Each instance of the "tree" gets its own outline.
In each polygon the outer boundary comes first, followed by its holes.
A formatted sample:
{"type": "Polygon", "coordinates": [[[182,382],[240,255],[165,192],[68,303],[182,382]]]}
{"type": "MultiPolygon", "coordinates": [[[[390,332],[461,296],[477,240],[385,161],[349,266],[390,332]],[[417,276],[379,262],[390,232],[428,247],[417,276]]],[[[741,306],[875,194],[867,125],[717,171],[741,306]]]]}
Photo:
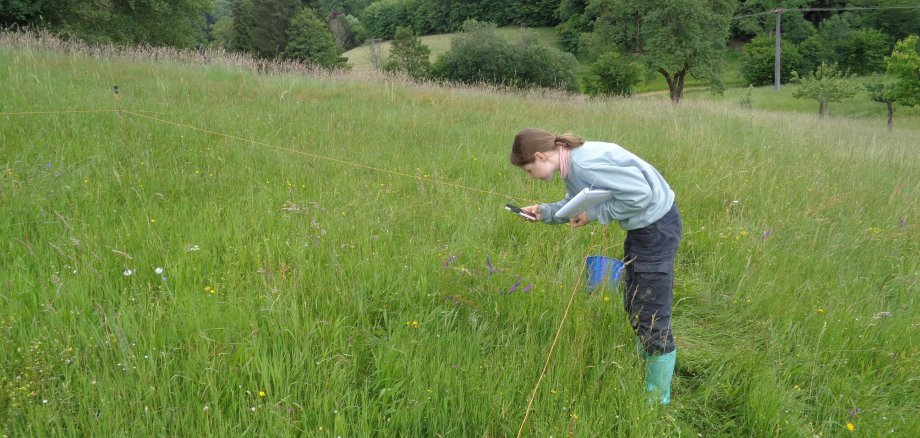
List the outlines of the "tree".
{"type": "Polygon", "coordinates": [[[918,5],[916,0],[849,0],[848,6],[861,7],[869,7],[868,9],[849,11],[844,15],[852,24],[854,28],[872,28],[880,30],[894,39],[902,39],[912,34],[920,34],[920,9],[880,9],[875,7],[884,6],[892,6],[909,7],[918,5]]]}
{"type": "Polygon", "coordinates": [[[863,75],[880,72],[885,69],[885,58],[890,48],[888,39],[882,32],[875,29],[860,29],[850,33],[842,43],[839,52],[840,64],[845,68],[858,75],[863,75]]]}
{"type": "Polygon", "coordinates": [[[284,50],[284,57],[290,59],[296,59],[307,63],[329,68],[344,67],[346,60],[339,56],[339,52],[331,32],[311,8],[302,8],[291,21],[288,31],[287,44],[284,50]]]}
{"type": "Polygon", "coordinates": [[[253,52],[252,40],[253,25],[252,5],[250,0],[235,0],[232,6],[232,29],[230,33],[231,40],[228,48],[235,51],[246,52],[253,52]]]}
{"type": "Polygon", "coordinates": [[[415,79],[422,79],[428,77],[431,68],[431,64],[429,59],[430,53],[430,49],[422,43],[420,39],[409,29],[405,27],[398,27],[395,33],[395,38],[391,42],[390,56],[383,66],[383,70],[389,72],[401,72],[407,74],[415,79]]]}
{"type": "Polygon", "coordinates": [[[887,124],[888,130],[893,130],[893,116],[895,109],[894,105],[897,100],[895,89],[890,82],[885,81],[882,77],[877,75],[864,85],[869,94],[871,100],[881,103],[885,103],[887,108],[887,124]]]}
{"type": "Polygon", "coordinates": [[[894,93],[897,101],[906,106],[920,105],[920,38],[916,35],[912,35],[897,42],[893,51],[887,62],[887,73],[898,80],[894,86],[894,93]]]}
{"type": "MultiPolygon", "coordinates": [[[[771,36],[757,36],[744,46],[743,51],[741,71],[742,75],[749,84],[756,85],[764,85],[773,84],[775,71],[775,39],[771,36]]],[[[782,39],[781,44],[781,77],[782,81],[788,81],[793,71],[802,71],[805,66],[805,61],[798,48],[795,44],[782,39]]]]}
{"type": "Polygon", "coordinates": [[[826,112],[828,103],[835,102],[854,96],[858,88],[851,80],[852,76],[839,70],[838,65],[822,63],[813,73],[801,78],[797,72],[793,72],[793,82],[799,83],[799,88],[794,91],[793,96],[797,98],[813,99],[819,101],[819,116],[823,118],[826,112]]]}
{"type": "Polygon", "coordinates": [[[251,49],[256,56],[264,58],[273,58],[278,57],[287,45],[288,31],[291,21],[301,6],[301,0],[253,0],[252,5],[253,26],[251,32],[251,49]]]}
{"type": "Polygon", "coordinates": [[[589,74],[584,77],[585,93],[592,95],[617,96],[629,96],[634,95],[636,86],[642,79],[642,68],[638,63],[625,61],[616,51],[611,51],[598,58],[591,66],[589,74]]]}
{"type": "Polygon", "coordinates": [[[57,33],[79,38],[92,43],[96,42],[126,44],[147,44],[157,46],[192,47],[201,42],[205,25],[204,17],[211,5],[209,0],[144,0],[122,1],[70,0],[68,1],[49,1],[41,14],[43,24],[57,33]]]}
{"type": "Polygon", "coordinates": [[[643,19],[643,31],[647,35],[644,39],[643,47],[649,69],[661,73],[668,83],[672,102],[678,103],[682,98],[685,79],[687,75],[706,80],[715,85],[719,85],[723,58],[729,33],[729,20],[736,2],[728,0],[665,0],[650,3],[648,12],[643,19]]]}

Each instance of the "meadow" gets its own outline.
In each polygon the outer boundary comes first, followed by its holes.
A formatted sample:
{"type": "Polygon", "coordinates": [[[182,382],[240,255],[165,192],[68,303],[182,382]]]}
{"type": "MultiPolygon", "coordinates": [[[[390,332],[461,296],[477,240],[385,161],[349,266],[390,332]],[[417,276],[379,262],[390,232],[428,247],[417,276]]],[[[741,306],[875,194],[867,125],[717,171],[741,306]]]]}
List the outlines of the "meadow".
{"type": "Polygon", "coordinates": [[[239,60],[207,56],[194,62],[88,48],[75,50],[2,34],[0,41],[0,364],[0,436],[610,436],[919,436],[920,302],[920,144],[915,131],[866,120],[740,108],[736,101],[691,99],[677,106],[658,98],[598,100],[546,91],[513,92],[473,87],[447,88],[364,74],[258,73],[239,60]],[[581,280],[585,255],[621,256],[622,229],[594,224],[579,229],[528,223],[502,209],[503,204],[561,200],[563,183],[532,181],[507,161],[514,132],[530,126],[619,143],[658,167],[674,188],[684,221],[684,237],[677,261],[674,318],[679,358],[670,407],[648,405],[643,394],[641,367],[618,289],[608,287],[588,295],[581,280]]]}

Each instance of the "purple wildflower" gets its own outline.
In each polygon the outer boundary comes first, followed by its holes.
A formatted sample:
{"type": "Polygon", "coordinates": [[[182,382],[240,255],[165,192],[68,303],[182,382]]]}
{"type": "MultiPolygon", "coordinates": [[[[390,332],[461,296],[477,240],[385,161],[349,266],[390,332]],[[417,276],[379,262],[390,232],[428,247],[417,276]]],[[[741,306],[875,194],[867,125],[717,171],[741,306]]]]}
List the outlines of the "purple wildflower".
{"type": "Polygon", "coordinates": [[[508,293],[511,294],[516,290],[521,283],[521,278],[518,274],[516,283],[509,289],[508,293]]]}
{"type": "Polygon", "coordinates": [[[530,291],[532,287],[532,284],[529,284],[523,288],[522,293],[526,293],[530,291]]]}
{"type": "Polygon", "coordinates": [[[46,165],[47,168],[51,168],[52,167],[52,163],[50,162],[49,161],[46,165]]]}
{"type": "Polygon", "coordinates": [[[486,266],[490,275],[491,275],[495,272],[495,268],[490,258],[490,257],[487,256],[486,259],[486,266]]]}
{"type": "Polygon", "coordinates": [[[448,269],[450,264],[455,261],[457,260],[457,256],[453,256],[452,254],[444,263],[444,268],[447,269],[448,269]]]}
{"type": "Polygon", "coordinates": [[[857,407],[852,408],[854,409],[849,410],[849,419],[852,420],[854,419],[856,415],[857,415],[862,412],[861,408],[857,407]]]}
{"type": "Polygon", "coordinates": [[[771,230],[765,230],[761,237],[761,240],[764,240],[771,236],[771,230]]]}

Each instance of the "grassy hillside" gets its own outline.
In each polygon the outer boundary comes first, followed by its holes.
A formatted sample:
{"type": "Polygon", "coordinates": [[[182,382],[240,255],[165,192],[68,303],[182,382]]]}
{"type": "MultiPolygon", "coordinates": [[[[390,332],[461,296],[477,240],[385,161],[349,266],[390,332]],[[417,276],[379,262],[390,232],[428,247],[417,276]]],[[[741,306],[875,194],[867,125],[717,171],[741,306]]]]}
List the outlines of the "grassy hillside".
{"type": "MultiPolygon", "coordinates": [[[[497,35],[515,41],[527,35],[535,37],[555,47],[557,43],[557,37],[554,28],[537,28],[504,27],[496,29],[497,35]]],[[[431,51],[430,58],[433,63],[440,54],[450,50],[451,39],[457,34],[422,35],[420,39],[431,51]]],[[[348,59],[348,65],[357,69],[373,69],[370,46],[366,44],[350,50],[340,55],[348,59]]],[[[390,48],[390,42],[386,41],[379,44],[381,60],[387,58],[390,48]]]]}
{"type": "Polygon", "coordinates": [[[842,436],[850,424],[860,436],[917,436],[920,432],[918,411],[920,247],[920,162],[915,131],[887,132],[875,121],[815,118],[739,109],[736,103],[691,101],[679,107],[654,99],[598,101],[544,93],[504,94],[466,88],[443,89],[346,77],[313,77],[290,74],[261,75],[236,67],[65,53],[8,42],[0,45],[0,146],[0,434],[14,436],[84,435],[89,436],[505,436],[517,434],[570,298],[575,296],[522,435],[531,436],[842,436]],[[563,184],[532,181],[506,162],[510,140],[516,130],[530,125],[618,142],[656,165],[675,187],[686,230],[678,258],[674,324],[679,351],[672,406],[664,408],[645,404],[640,364],[618,290],[604,289],[588,296],[580,282],[585,255],[621,255],[622,230],[595,224],[579,229],[527,223],[501,209],[505,202],[553,201],[563,197],[563,184]],[[121,98],[117,104],[110,88],[118,84],[121,98]]]}

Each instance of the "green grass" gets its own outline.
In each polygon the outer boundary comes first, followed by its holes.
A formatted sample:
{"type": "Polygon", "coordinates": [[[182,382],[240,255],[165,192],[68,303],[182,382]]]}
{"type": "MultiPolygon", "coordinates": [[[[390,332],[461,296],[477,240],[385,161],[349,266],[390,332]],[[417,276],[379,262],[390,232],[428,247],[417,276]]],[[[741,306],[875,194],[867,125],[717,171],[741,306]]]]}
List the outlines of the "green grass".
{"type": "MultiPolygon", "coordinates": [[[[553,28],[524,28],[511,26],[496,29],[496,34],[511,41],[516,41],[525,36],[532,36],[554,47],[557,45],[558,38],[553,28]]],[[[419,37],[424,45],[430,49],[430,59],[433,63],[439,55],[450,49],[451,41],[457,34],[450,33],[448,34],[427,35],[419,37]]],[[[347,51],[340,56],[348,58],[348,65],[357,69],[374,69],[371,57],[370,46],[366,44],[347,51]]],[[[389,53],[390,47],[390,41],[379,43],[380,57],[385,60],[389,53]]]]}
{"type": "Polygon", "coordinates": [[[507,163],[508,146],[515,130],[532,125],[618,142],[656,165],[675,187],[686,230],[678,259],[674,322],[679,351],[672,406],[647,406],[642,393],[641,366],[617,291],[578,292],[524,430],[525,436],[843,436],[850,421],[859,436],[916,436],[920,431],[917,398],[920,256],[920,161],[915,131],[886,132],[876,121],[835,117],[824,120],[692,99],[677,107],[659,99],[593,100],[539,93],[509,94],[292,74],[260,75],[236,68],[57,53],[40,48],[0,47],[1,112],[118,109],[110,89],[119,84],[124,112],[0,115],[0,353],[0,433],[12,436],[234,436],[508,436],[516,433],[587,254],[620,255],[621,229],[594,224],[577,230],[526,223],[502,210],[503,203],[561,199],[563,185],[533,181],[507,163]],[[532,291],[507,293],[519,277],[532,291]]]}

